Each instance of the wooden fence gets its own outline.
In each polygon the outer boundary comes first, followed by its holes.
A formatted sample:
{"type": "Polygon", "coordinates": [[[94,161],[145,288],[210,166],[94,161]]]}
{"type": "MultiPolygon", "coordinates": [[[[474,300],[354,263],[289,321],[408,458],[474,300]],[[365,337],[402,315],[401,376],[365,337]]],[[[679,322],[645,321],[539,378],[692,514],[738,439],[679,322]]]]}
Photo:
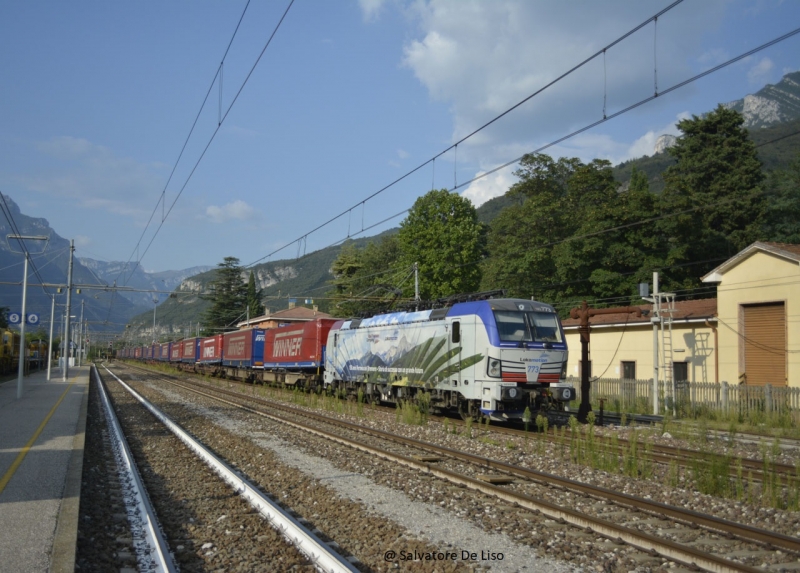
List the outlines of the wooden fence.
{"type": "MultiPolygon", "coordinates": [[[[756,412],[773,413],[800,412],[800,388],[792,387],[757,386],[722,383],[710,383],[678,382],[674,385],[659,381],[658,388],[659,404],[660,410],[673,410],[673,403],[675,411],[702,408],[723,413],[743,413],[756,412]]],[[[640,380],[609,378],[599,378],[591,380],[591,401],[596,407],[603,398],[605,410],[641,413],[653,413],[653,399],[654,387],[653,380],[640,380]]],[[[581,402],[580,379],[571,376],[568,380],[574,385],[577,392],[576,404],[581,402]]]]}

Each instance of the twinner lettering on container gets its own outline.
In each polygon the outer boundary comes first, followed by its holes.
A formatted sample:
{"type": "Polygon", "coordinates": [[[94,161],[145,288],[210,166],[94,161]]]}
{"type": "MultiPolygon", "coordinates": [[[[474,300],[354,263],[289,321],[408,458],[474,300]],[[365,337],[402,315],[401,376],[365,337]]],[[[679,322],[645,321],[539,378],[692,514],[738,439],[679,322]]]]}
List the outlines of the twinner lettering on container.
{"type": "Polygon", "coordinates": [[[276,335],[274,343],[273,355],[275,358],[299,356],[301,350],[302,338],[303,330],[296,330],[276,335]]]}

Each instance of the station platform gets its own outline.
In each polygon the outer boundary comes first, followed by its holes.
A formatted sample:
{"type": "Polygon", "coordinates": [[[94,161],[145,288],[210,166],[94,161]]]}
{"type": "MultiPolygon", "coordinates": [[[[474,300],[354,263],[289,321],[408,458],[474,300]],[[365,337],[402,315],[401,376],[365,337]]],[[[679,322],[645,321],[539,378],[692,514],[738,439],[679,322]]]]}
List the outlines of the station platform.
{"type": "Polygon", "coordinates": [[[74,571],[89,380],[89,366],[70,368],[68,380],[64,383],[62,370],[53,368],[48,383],[46,370],[23,377],[23,396],[17,400],[17,378],[0,383],[0,532],[0,570],[25,572],[48,571],[55,572],[74,571]]]}

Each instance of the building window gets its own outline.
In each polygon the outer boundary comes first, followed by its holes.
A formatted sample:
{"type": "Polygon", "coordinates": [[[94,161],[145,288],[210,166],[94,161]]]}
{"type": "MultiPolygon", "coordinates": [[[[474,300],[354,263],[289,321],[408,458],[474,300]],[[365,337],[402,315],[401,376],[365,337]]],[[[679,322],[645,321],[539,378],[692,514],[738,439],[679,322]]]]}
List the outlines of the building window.
{"type": "Polygon", "coordinates": [[[673,362],[673,378],[675,382],[683,382],[688,381],[688,362],[673,362]]]}
{"type": "Polygon", "coordinates": [[[635,380],[636,378],[636,363],[633,361],[622,361],[622,379],[635,380]]]}

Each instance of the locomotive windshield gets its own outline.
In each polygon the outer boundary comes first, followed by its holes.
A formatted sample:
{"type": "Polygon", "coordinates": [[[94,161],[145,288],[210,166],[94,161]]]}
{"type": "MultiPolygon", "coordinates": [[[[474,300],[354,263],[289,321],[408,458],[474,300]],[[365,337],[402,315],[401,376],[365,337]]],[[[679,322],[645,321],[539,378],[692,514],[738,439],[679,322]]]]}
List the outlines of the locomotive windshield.
{"type": "Polygon", "coordinates": [[[556,314],[525,311],[505,311],[495,310],[494,314],[501,342],[563,342],[556,314]]]}

